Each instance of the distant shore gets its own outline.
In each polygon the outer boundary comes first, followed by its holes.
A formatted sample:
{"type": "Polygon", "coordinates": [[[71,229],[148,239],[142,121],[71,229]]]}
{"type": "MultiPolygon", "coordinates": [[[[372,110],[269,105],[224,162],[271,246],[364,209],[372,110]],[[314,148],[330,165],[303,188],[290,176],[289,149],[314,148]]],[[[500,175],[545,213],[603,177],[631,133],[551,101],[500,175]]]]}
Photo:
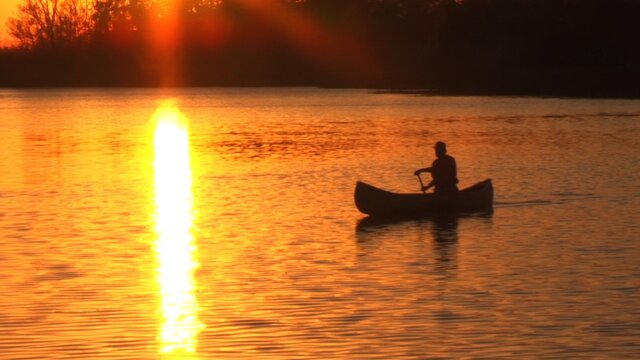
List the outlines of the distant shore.
{"type": "Polygon", "coordinates": [[[610,93],[612,94],[600,93],[596,94],[592,93],[571,93],[560,91],[536,92],[509,92],[497,91],[491,92],[469,91],[459,91],[432,89],[371,89],[374,94],[396,94],[405,95],[428,96],[474,97],[476,96],[499,97],[524,97],[547,98],[605,99],[627,99],[631,100],[640,99],[640,94],[630,94],[610,93]]]}
{"type": "Polygon", "coordinates": [[[358,88],[419,95],[575,97],[586,98],[640,98],[640,47],[636,45],[637,15],[640,11],[640,1],[618,0],[537,0],[411,1],[313,0],[299,1],[265,0],[253,3],[239,0],[201,1],[195,7],[186,7],[167,17],[159,7],[142,5],[149,2],[129,2],[115,8],[106,5],[118,3],[101,1],[99,7],[87,8],[85,13],[70,12],[66,16],[74,21],[61,22],[65,17],[59,16],[57,26],[34,26],[34,14],[23,10],[12,23],[16,46],[0,48],[0,87],[27,88],[54,87],[273,87],[312,86],[326,88],[358,88]],[[173,29],[169,34],[158,30],[173,29]]]}
{"type": "Polygon", "coordinates": [[[80,89],[84,88],[111,89],[164,89],[215,88],[248,88],[253,87],[260,88],[311,87],[327,89],[361,89],[369,91],[374,94],[384,95],[389,94],[424,96],[467,97],[485,96],[490,97],[525,97],[548,98],[615,99],[627,99],[631,100],[640,99],[640,94],[633,92],[608,92],[604,91],[590,92],[571,92],[555,89],[526,92],[527,91],[497,91],[465,90],[417,88],[396,88],[353,86],[323,86],[300,84],[291,85],[247,84],[235,85],[231,84],[215,85],[170,86],[168,87],[160,86],[120,85],[99,85],[85,84],[79,85],[61,84],[44,84],[40,85],[32,84],[7,86],[0,83],[0,89],[32,90],[45,89],[80,89]]]}

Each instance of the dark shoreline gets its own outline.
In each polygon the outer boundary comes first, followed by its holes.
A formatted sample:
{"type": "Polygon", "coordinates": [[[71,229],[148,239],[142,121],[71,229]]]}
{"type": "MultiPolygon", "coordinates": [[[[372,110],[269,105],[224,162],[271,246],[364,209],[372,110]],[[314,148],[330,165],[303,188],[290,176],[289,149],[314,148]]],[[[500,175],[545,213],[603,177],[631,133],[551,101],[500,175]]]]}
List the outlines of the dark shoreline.
{"type": "Polygon", "coordinates": [[[372,91],[376,94],[400,94],[405,95],[428,96],[459,97],[503,97],[526,98],[583,99],[609,99],[632,100],[640,100],[640,94],[633,95],[613,94],[601,94],[597,95],[576,93],[574,94],[562,92],[550,92],[544,93],[534,92],[530,93],[526,92],[485,92],[463,91],[449,91],[422,89],[378,89],[372,91]]]}
{"type": "Polygon", "coordinates": [[[358,89],[365,90],[378,95],[404,95],[446,97],[499,97],[565,99],[608,99],[631,100],[640,100],[640,94],[602,93],[595,94],[591,93],[573,93],[562,91],[532,92],[512,91],[473,91],[467,90],[463,91],[420,88],[396,88],[353,86],[328,86],[306,85],[266,85],[262,84],[254,85],[205,85],[183,86],[158,86],[116,85],[33,85],[8,86],[0,84],[0,90],[32,90],[97,89],[185,89],[212,88],[307,88],[330,89],[358,89]]]}
{"type": "MultiPolygon", "coordinates": [[[[379,93],[389,92],[427,96],[493,96],[640,99],[640,48],[637,44],[637,15],[640,11],[640,0],[537,0],[409,1],[313,0],[299,1],[265,0],[260,3],[279,3],[287,17],[312,26],[304,32],[283,24],[280,18],[265,18],[264,12],[253,9],[240,0],[222,0],[206,4],[195,13],[192,8],[177,15],[182,25],[170,42],[161,46],[150,40],[158,38],[154,30],[167,25],[154,7],[95,8],[91,15],[100,16],[101,21],[93,23],[80,37],[65,37],[62,30],[48,34],[55,29],[39,29],[38,38],[22,37],[22,46],[0,48],[0,88],[84,87],[125,88],[210,87],[306,87],[372,89],[379,93]],[[148,17],[158,18],[158,22],[148,23],[148,17]]],[[[22,13],[24,26],[29,24],[29,13],[22,13]]]]}

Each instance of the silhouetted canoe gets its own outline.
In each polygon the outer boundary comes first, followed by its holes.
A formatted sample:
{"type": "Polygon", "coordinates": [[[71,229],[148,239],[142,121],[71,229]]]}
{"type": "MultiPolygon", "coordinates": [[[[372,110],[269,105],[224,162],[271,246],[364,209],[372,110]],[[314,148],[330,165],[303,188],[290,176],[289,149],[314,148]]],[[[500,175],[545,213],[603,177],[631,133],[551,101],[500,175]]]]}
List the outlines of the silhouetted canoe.
{"type": "Polygon", "coordinates": [[[418,193],[395,193],[383,190],[363,182],[357,181],[354,195],[356,206],[360,212],[373,216],[395,217],[400,216],[425,215],[434,215],[446,213],[485,211],[492,209],[493,197],[493,189],[491,180],[487,179],[472,186],[461,190],[457,193],[442,195],[418,193]]]}

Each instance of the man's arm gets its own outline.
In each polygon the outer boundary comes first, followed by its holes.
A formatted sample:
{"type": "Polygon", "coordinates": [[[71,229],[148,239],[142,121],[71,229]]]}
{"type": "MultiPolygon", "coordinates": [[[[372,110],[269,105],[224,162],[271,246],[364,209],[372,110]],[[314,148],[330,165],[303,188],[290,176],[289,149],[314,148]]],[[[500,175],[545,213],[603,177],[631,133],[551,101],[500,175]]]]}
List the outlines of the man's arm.
{"type": "Polygon", "coordinates": [[[424,168],[416,170],[414,173],[415,176],[417,176],[421,173],[426,172],[432,172],[432,167],[427,167],[429,168],[424,168]]]}

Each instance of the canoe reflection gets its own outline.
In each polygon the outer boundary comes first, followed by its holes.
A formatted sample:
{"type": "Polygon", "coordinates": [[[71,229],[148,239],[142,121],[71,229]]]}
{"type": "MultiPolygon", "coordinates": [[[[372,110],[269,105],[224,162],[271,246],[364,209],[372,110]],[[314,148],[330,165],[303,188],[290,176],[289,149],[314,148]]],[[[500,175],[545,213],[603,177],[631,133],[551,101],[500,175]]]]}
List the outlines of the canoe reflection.
{"type": "MultiPolygon", "coordinates": [[[[368,231],[401,225],[419,224],[428,222],[435,224],[434,228],[441,230],[451,229],[453,227],[457,228],[458,220],[460,219],[483,218],[487,219],[492,217],[493,213],[492,209],[480,212],[464,213],[451,213],[429,216],[403,217],[380,217],[368,216],[361,219],[357,223],[355,232],[368,231]]],[[[448,235],[444,233],[441,235],[447,237],[448,235]]]]}
{"type": "Polygon", "coordinates": [[[451,278],[456,276],[458,251],[461,234],[459,228],[461,222],[484,220],[491,218],[492,212],[464,214],[452,214],[409,219],[384,219],[369,217],[361,219],[356,225],[356,238],[359,249],[360,261],[364,261],[368,257],[375,257],[379,254],[384,254],[385,260],[400,262],[408,262],[422,268],[421,271],[435,275],[439,279],[451,278]],[[425,245],[431,244],[431,249],[425,245]]]}

